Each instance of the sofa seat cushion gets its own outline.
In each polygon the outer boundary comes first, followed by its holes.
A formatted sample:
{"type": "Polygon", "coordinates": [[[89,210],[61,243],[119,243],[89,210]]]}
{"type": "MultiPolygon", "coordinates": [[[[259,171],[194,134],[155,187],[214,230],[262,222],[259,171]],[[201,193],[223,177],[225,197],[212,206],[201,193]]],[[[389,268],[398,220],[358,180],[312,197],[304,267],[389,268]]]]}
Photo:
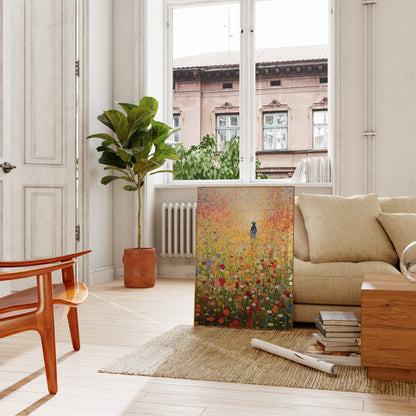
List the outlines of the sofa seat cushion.
{"type": "Polygon", "coordinates": [[[381,212],[381,207],[376,194],[361,195],[347,198],[333,195],[300,194],[299,199],[299,204],[304,220],[309,242],[309,251],[311,263],[344,262],[384,261],[394,265],[398,263],[398,257],[390,240],[383,228],[376,219],[381,212]]]}
{"type": "Polygon", "coordinates": [[[393,274],[397,274],[398,278],[402,278],[400,273],[397,268],[385,262],[377,261],[370,261],[357,263],[347,262],[335,262],[314,264],[310,262],[305,262],[295,257],[294,260],[294,268],[293,287],[294,303],[313,304],[344,305],[355,305],[359,306],[361,301],[361,287],[365,273],[393,274]]]}
{"type": "Polygon", "coordinates": [[[409,243],[416,241],[416,214],[396,213],[383,213],[379,215],[378,220],[381,224],[391,240],[396,250],[398,256],[401,257],[402,253],[409,243]]]}

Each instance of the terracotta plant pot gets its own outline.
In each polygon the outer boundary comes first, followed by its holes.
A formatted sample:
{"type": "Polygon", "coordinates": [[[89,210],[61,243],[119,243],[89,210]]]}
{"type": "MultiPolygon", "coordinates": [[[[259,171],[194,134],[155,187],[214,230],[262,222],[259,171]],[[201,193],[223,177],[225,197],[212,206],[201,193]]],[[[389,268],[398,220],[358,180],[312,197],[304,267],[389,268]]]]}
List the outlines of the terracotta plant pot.
{"type": "Polygon", "coordinates": [[[155,248],[130,248],[124,250],[123,262],[124,266],[124,286],[130,288],[142,288],[153,287],[155,284],[156,258],[155,248]]]}

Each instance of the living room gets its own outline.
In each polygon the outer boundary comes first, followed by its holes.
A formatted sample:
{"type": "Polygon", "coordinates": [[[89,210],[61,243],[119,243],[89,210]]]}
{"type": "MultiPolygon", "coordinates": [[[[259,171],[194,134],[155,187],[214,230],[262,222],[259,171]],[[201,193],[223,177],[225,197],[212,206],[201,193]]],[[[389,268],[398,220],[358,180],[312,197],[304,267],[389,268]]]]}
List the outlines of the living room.
{"type": "MultiPolygon", "coordinates": [[[[65,324],[57,329],[59,394],[47,395],[41,349],[38,334],[26,333],[2,339],[0,378],[2,383],[0,414],[83,414],[87,415],[148,414],[242,415],[293,414],[398,415],[415,414],[415,397],[335,391],[130,376],[97,373],[103,367],[177,325],[193,325],[193,286],[192,266],[165,263],[153,289],[127,290],[123,287],[123,249],[135,246],[137,218],[135,197],[117,185],[101,186],[102,169],[97,163],[96,144],[81,139],[79,166],[79,211],[80,239],[77,250],[91,249],[92,253],[80,264],[79,272],[90,291],[89,300],[79,308],[81,340],[81,350],[73,354],[65,324]],[[180,278],[164,278],[172,266],[184,271],[180,278]]],[[[411,52],[414,48],[416,5],[412,0],[393,1],[331,0],[328,8],[332,65],[329,70],[330,129],[332,140],[333,181],[329,184],[294,184],[296,194],[307,193],[330,194],[346,196],[375,193],[381,197],[409,196],[415,194],[416,175],[414,162],[415,100],[415,58],[411,52]]],[[[102,129],[95,117],[118,101],[134,102],[143,95],[152,95],[160,101],[159,119],[169,119],[165,85],[164,30],[165,14],[170,6],[181,3],[161,0],[79,0],[82,34],[79,51],[80,71],[80,94],[83,110],[79,124],[82,138],[102,129]]],[[[9,109],[24,106],[24,55],[21,51],[25,2],[3,1],[4,32],[21,27],[16,41],[6,39],[5,78],[3,89],[4,133],[10,133],[22,120],[9,109]],[[17,94],[11,94],[13,84],[17,94]]],[[[156,175],[149,178],[144,188],[143,246],[159,247],[158,223],[161,202],[196,202],[198,183],[172,184],[164,177],[156,175]]],[[[3,193],[3,258],[22,259],[28,249],[25,238],[32,229],[12,216],[14,208],[22,219],[30,211],[10,206],[9,201],[24,188],[12,181],[12,175],[24,167],[17,169],[2,177],[3,193]]],[[[16,165],[11,142],[4,145],[4,159],[16,165]]],[[[50,256],[48,249],[28,253],[50,256]]],[[[20,126],[16,134],[23,137],[25,130],[20,126]]],[[[53,238],[45,245],[56,243],[53,238]]],[[[73,231],[74,221],[68,227],[73,231]]],[[[29,185],[36,188],[34,180],[29,185]]]]}

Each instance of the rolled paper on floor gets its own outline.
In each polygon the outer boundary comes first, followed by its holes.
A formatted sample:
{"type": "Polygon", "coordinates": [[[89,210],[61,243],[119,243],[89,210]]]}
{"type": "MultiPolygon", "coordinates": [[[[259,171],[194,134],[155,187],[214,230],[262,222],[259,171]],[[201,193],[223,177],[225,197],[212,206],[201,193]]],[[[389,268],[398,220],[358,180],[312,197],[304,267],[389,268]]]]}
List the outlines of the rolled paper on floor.
{"type": "Polygon", "coordinates": [[[336,365],[334,364],[319,360],[309,356],[299,353],[295,351],[278,346],[255,338],[251,339],[251,346],[262,350],[281,357],[298,363],[327,373],[331,375],[336,375],[338,370],[336,365]]]}

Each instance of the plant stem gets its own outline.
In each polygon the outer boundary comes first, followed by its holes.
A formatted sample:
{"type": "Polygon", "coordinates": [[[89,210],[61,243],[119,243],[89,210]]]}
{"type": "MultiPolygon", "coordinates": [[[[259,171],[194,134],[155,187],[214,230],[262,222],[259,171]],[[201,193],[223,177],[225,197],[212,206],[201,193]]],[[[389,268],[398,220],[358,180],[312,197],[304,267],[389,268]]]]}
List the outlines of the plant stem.
{"type": "Polygon", "coordinates": [[[138,231],[138,236],[137,248],[141,249],[141,192],[140,183],[139,181],[138,190],[138,231]]]}

